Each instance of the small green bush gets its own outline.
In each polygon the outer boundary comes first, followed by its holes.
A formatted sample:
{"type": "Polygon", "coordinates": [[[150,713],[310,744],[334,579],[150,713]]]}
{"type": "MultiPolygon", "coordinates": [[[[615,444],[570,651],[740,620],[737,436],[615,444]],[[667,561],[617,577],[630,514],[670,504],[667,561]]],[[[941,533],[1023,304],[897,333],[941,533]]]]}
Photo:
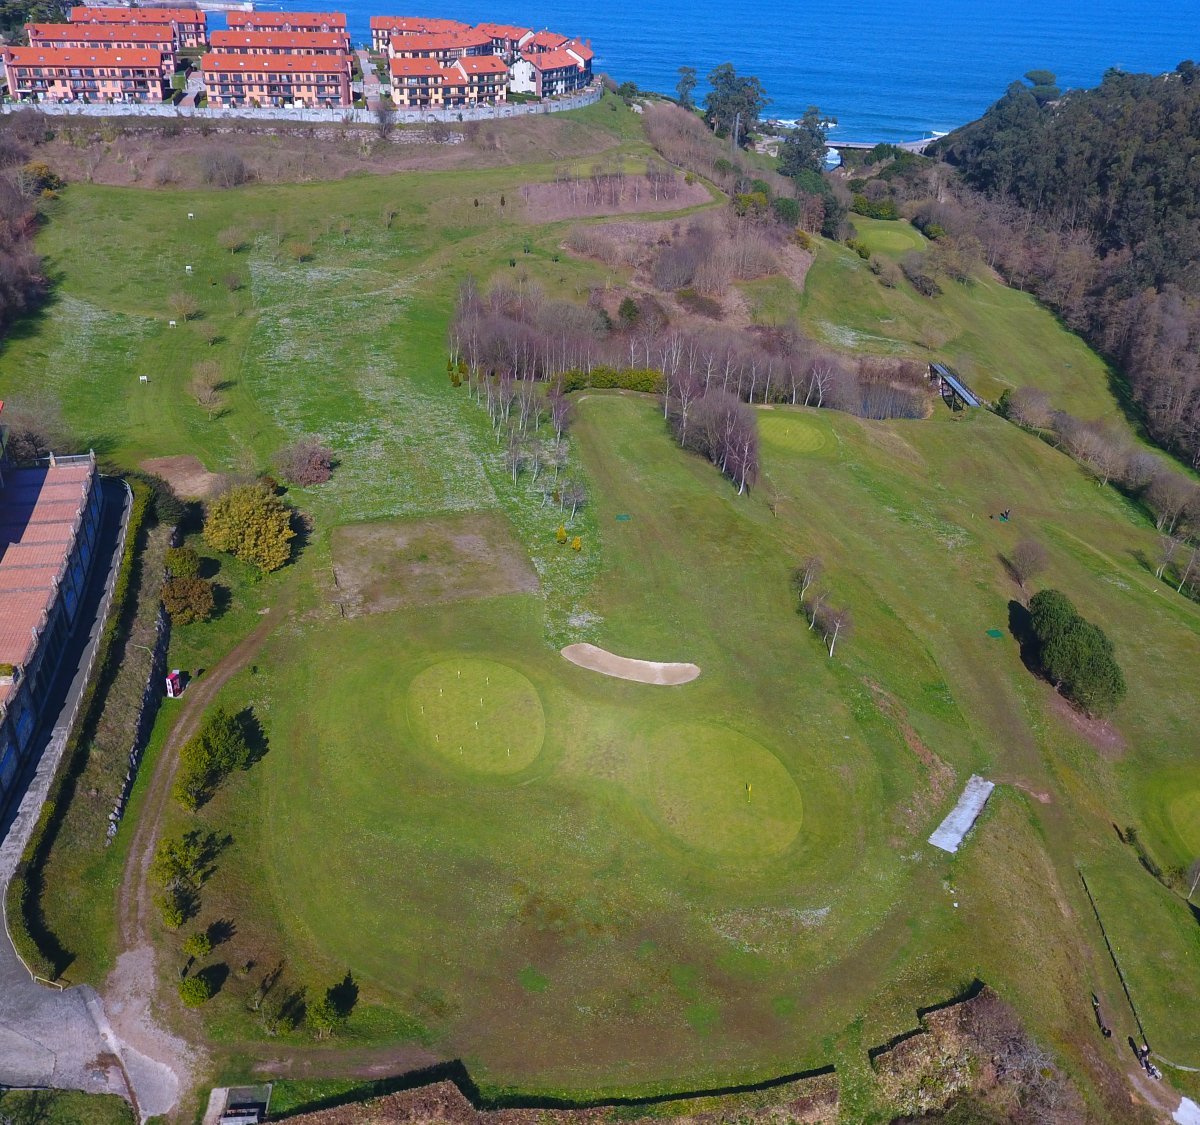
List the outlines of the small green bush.
{"type": "Polygon", "coordinates": [[[208,979],[203,976],[190,976],[179,981],[179,994],[181,1002],[188,1008],[199,1008],[213,996],[213,989],[208,979]]]}
{"type": "Polygon", "coordinates": [[[165,556],[165,568],[172,578],[192,578],[199,576],[200,562],[200,557],[194,549],[189,547],[172,547],[167,550],[165,556]]]}

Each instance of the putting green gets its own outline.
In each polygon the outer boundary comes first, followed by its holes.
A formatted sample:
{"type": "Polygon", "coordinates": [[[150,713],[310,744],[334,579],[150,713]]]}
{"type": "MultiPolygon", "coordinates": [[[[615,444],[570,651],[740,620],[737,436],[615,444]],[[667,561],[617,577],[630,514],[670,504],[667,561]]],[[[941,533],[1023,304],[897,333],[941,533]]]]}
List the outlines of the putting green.
{"type": "Polygon", "coordinates": [[[430,666],[418,674],[409,685],[407,707],[409,722],[422,745],[451,763],[470,770],[494,774],[516,773],[531,764],[541,752],[545,733],[545,716],[537,689],[523,674],[501,663],[473,658],[457,658],[430,666]]]}
{"type": "Polygon", "coordinates": [[[861,230],[856,237],[873,252],[892,254],[901,254],[913,250],[920,250],[924,244],[922,236],[908,223],[897,222],[872,226],[861,230]]]}
{"type": "Polygon", "coordinates": [[[764,746],[727,728],[708,723],[690,722],[662,726],[642,738],[637,745],[633,786],[649,804],[654,820],[689,846],[718,855],[746,858],[780,853],[796,838],[802,824],[802,802],[799,790],[780,760],[764,746]]]}
{"type": "Polygon", "coordinates": [[[759,417],[760,431],[764,440],[773,447],[797,453],[808,454],[820,452],[830,441],[826,428],[819,422],[805,415],[787,412],[760,412],[759,417]]]}
{"type": "Polygon", "coordinates": [[[1178,793],[1169,799],[1166,806],[1167,817],[1181,840],[1192,855],[1200,855],[1200,788],[1190,788],[1178,793]]]}

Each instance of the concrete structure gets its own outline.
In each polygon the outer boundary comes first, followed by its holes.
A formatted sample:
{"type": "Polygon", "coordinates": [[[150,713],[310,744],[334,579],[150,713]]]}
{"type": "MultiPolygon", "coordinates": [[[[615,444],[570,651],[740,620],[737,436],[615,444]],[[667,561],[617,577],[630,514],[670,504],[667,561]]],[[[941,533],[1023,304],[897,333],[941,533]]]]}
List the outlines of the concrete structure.
{"type": "Polygon", "coordinates": [[[92,7],[80,6],[71,8],[69,22],[79,24],[156,24],[170,26],[175,34],[177,48],[203,48],[208,44],[207,12],[192,8],[141,7],[92,7]]]}
{"type": "Polygon", "coordinates": [[[929,843],[946,852],[954,854],[982,811],[994,788],[993,783],[977,775],[972,775],[954,808],[929,838],[929,843]]]}
{"type": "Polygon", "coordinates": [[[417,17],[374,16],[370,18],[371,42],[372,50],[381,53],[387,52],[393,36],[433,34],[443,34],[453,32],[463,32],[471,30],[469,25],[454,20],[434,18],[417,17]]]}
{"type": "Polygon", "coordinates": [[[351,49],[349,35],[344,32],[286,32],[227,30],[210,33],[211,51],[215,54],[249,54],[349,55],[351,49]]]}
{"type": "Polygon", "coordinates": [[[350,81],[351,65],[349,56],[310,55],[222,54],[210,52],[201,59],[201,67],[204,89],[209,105],[215,107],[267,106],[348,107],[352,105],[350,81]]]}
{"type": "Polygon", "coordinates": [[[591,49],[582,44],[573,44],[569,48],[529,52],[525,48],[510,69],[509,87],[514,92],[532,93],[540,98],[569,94],[588,85],[591,81],[591,49]]]}
{"type": "Polygon", "coordinates": [[[57,459],[32,468],[3,469],[0,486],[0,809],[8,801],[43,718],[42,710],[80,606],[97,541],[102,504],[94,455],[57,459]]]}
{"type": "Polygon", "coordinates": [[[306,31],[315,32],[347,31],[346,14],[333,12],[237,12],[227,12],[227,23],[230,30],[290,32],[306,31]]]}
{"type": "Polygon", "coordinates": [[[982,405],[982,401],[965,383],[955,370],[942,363],[935,362],[930,364],[928,376],[931,384],[949,404],[952,410],[964,408],[975,408],[982,405]]]}
{"type": "Polygon", "coordinates": [[[4,49],[3,56],[10,95],[16,100],[58,102],[62,101],[161,103],[174,71],[174,55],[166,56],[157,51],[93,48],[10,47],[4,49]]]}

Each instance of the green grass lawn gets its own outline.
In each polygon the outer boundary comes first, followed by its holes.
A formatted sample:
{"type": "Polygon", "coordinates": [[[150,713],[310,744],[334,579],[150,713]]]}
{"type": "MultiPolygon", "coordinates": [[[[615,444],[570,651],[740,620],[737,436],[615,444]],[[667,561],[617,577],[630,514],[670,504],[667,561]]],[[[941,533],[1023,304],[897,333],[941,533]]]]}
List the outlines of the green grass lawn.
{"type": "MultiPolygon", "coordinates": [[[[801,305],[801,324],[833,346],[950,362],[982,396],[995,401],[1005,389],[1030,384],[1046,390],[1055,406],[1087,418],[1119,417],[1120,412],[1110,392],[1108,366],[1031,297],[984,275],[965,283],[944,282],[942,295],[931,299],[918,294],[904,278],[892,290],[881,284],[854,250],[822,239],[807,279],[801,305]]],[[[907,252],[925,247],[925,238],[908,224],[854,216],[858,239],[879,256],[896,261],[907,252]]]]}
{"type": "MultiPolygon", "coordinates": [[[[1163,863],[1186,863],[1198,837],[1194,771],[1200,607],[1172,595],[1145,566],[1156,536],[1137,509],[1043,443],[985,412],[879,424],[803,409],[762,410],[763,486],[740,499],[707,463],[675,448],[651,399],[603,392],[577,395],[570,473],[588,482],[589,500],[572,524],[581,552],[555,542],[560,514],[507,474],[484,412],[445,378],[445,330],[460,280],[523,277],[581,299],[610,272],[558,254],[566,225],[530,226],[515,203],[522,181],[554,175],[546,165],[196,194],[70,186],[41,238],[57,283],[54,303],[4,346],[0,393],[49,383],[74,424],[112,465],[190,453],[216,472],[261,472],[284,442],[320,432],[342,461],[329,484],[291,494],[315,525],[298,563],[260,582],[228,560],[218,561],[229,601],[217,621],[174,631],[171,665],[207,669],[270,609],[281,622],[264,651],[222,691],[228,707],[253,706],[270,742],[263,760],[225,784],[196,820],[230,837],[190,928],[225,920],[231,933],[212,956],[231,970],[217,996],[196,1016],[163,1009],[238,1076],[283,1050],[315,1049],[302,1031],[269,1040],[247,1004],[264,970],[284,960],[290,984],[317,992],[351,972],[362,991],[336,1045],[411,1044],[465,1060],[484,1089],[599,1096],[740,1083],[835,1061],[850,1076],[845,1112],[857,1120],[885,1119],[863,1052],[914,1025],[916,1009],[988,980],[1080,1074],[1095,1055],[1088,992],[1100,991],[1121,1035],[1133,1032],[1076,873],[1145,926],[1122,937],[1122,956],[1152,1038],[1191,1052],[1194,991],[1168,992],[1158,955],[1193,956],[1188,914],[1117,845],[1111,825],[1137,823],[1163,863]],[[471,517],[510,523],[541,588],[343,617],[332,573],[338,526],[454,517],[455,534],[469,534],[471,517]],[[1095,749],[1024,666],[1008,625],[1020,594],[1001,559],[1030,534],[1050,548],[1047,576],[1110,633],[1130,684],[1115,748],[1095,749]],[[587,639],[628,657],[698,663],[701,677],[672,689],[616,681],[566,663],[557,648],[587,639]],[[789,571],[810,552],[825,559],[824,586],[855,618],[834,659],[796,611],[789,571]],[[923,843],[975,770],[1001,783],[973,838],[951,859],[923,843]],[[187,394],[191,365],[212,357],[226,373],[223,409],[211,418],[187,394]],[[171,329],[166,301],[176,290],[194,295],[203,316],[171,329]],[[244,252],[220,251],[216,235],[234,225],[249,233],[244,252]]],[[[989,281],[954,287],[936,302],[881,287],[856,254],[823,242],[803,296],[803,322],[832,342],[924,356],[923,335],[985,394],[1030,381],[1089,418],[1116,413],[1103,364],[1029,299],[989,281]]],[[[53,887],[55,917],[101,930],[128,834],[124,829],[80,901],[53,887]]],[[[608,98],[584,117],[589,129],[611,116],[613,155],[644,157],[635,119],[608,98]]],[[[921,238],[908,227],[858,221],[861,236],[886,256],[921,238]]],[[[787,316],[788,293],[773,281],[745,287],[765,322],[787,316]]],[[[82,975],[101,981],[112,933],[91,935],[82,975]]],[[[164,977],[174,983],[182,935],[159,934],[164,977]]],[[[151,767],[173,715],[165,704],[146,762],[151,767]]],[[[175,808],[169,829],[193,823],[175,808]]]]}

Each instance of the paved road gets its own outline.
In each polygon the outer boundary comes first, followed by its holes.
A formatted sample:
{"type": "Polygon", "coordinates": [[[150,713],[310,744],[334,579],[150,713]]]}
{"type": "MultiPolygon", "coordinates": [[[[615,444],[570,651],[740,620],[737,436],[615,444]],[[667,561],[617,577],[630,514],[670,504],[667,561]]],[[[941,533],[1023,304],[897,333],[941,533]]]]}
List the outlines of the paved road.
{"type": "MultiPolygon", "coordinates": [[[[177,1097],[177,1082],[169,1069],[117,1041],[97,993],[86,985],[59,990],[32,980],[3,927],[0,931],[0,1084],[15,1086],[42,1086],[114,1093],[134,1100],[143,1118],[170,1110],[177,1097]]],[[[49,702],[49,713],[57,717],[51,726],[40,731],[34,747],[35,765],[20,800],[12,802],[0,821],[0,912],[11,879],[38,816],[67,741],[69,720],[85,687],[88,667],[103,628],[107,589],[115,575],[121,527],[128,517],[124,487],[115,482],[105,482],[105,507],[93,573],[72,640],[64,656],[49,702]]]]}
{"type": "Polygon", "coordinates": [[[363,75],[363,95],[367,103],[367,108],[373,111],[380,105],[382,85],[376,72],[375,66],[366,49],[358,49],[356,52],[363,75]]]}

